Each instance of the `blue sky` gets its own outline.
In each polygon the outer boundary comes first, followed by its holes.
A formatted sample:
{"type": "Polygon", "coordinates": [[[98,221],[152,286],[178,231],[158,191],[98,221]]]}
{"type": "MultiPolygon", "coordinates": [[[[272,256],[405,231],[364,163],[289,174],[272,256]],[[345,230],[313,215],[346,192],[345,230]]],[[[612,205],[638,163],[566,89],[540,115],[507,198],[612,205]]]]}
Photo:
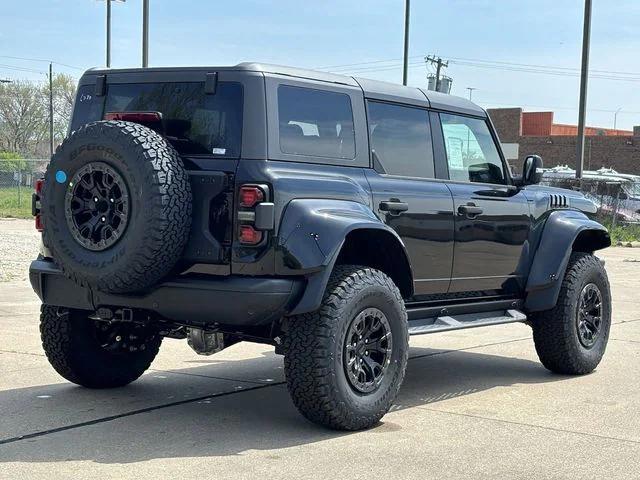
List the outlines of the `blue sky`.
{"type": "MultiPolygon", "coordinates": [[[[150,65],[227,65],[249,60],[317,68],[345,65],[331,70],[400,83],[404,0],[326,0],[322,1],[260,0],[151,0],[150,65]]],[[[430,53],[453,59],[445,73],[454,78],[452,94],[468,96],[467,87],[476,87],[472,98],[483,106],[524,106],[527,111],[555,110],[557,122],[576,123],[579,79],[575,74],[580,62],[583,0],[413,0],[410,43],[411,64],[409,85],[425,86],[427,70],[421,58],[430,53]],[[499,64],[507,69],[464,64],[470,60],[537,65],[528,67],[499,64]],[[540,70],[540,66],[562,67],[552,75],[520,70],[540,70]]],[[[55,65],[56,70],[79,76],[84,68],[104,65],[105,3],[98,0],[4,0],[1,11],[0,50],[0,78],[44,79],[43,74],[29,70],[45,71],[47,64],[6,57],[51,59],[77,68],[55,65]]],[[[619,109],[617,128],[630,128],[640,122],[640,0],[594,0],[591,67],[599,76],[633,78],[633,82],[600,77],[590,80],[588,123],[593,125],[612,128],[615,109],[619,109]]],[[[113,4],[112,67],[139,66],[141,54],[141,0],[113,4]]]]}

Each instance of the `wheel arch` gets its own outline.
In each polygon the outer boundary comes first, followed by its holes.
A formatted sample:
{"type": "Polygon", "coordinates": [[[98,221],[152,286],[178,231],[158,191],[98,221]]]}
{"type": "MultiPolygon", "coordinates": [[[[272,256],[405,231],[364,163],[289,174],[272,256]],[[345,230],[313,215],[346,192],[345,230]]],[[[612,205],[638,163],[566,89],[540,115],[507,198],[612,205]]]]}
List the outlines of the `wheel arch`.
{"type": "Polygon", "coordinates": [[[305,275],[307,284],[301,298],[288,314],[295,315],[314,311],[319,307],[332,270],[336,264],[354,263],[380,269],[392,278],[406,299],[413,294],[413,276],[408,254],[405,247],[397,233],[381,221],[367,205],[347,200],[307,199],[298,199],[290,202],[285,210],[278,234],[280,255],[276,265],[277,273],[283,275],[305,275]],[[385,255],[381,255],[375,247],[384,248],[385,255]]]}
{"type": "Polygon", "coordinates": [[[583,212],[572,210],[559,210],[550,213],[543,228],[537,250],[533,258],[526,286],[526,294],[525,309],[530,312],[547,310],[555,306],[562,283],[571,254],[576,251],[590,253],[609,247],[611,243],[609,233],[603,225],[589,218],[583,212]]]}

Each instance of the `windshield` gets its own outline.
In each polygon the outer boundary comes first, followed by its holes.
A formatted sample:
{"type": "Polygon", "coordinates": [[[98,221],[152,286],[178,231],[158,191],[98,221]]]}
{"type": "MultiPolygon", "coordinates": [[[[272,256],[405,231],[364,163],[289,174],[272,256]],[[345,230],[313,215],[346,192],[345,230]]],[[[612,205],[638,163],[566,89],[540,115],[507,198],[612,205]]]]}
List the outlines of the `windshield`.
{"type": "Polygon", "coordinates": [[[165,83],[110,84],[104,97],[94,96],[94,85],[85,85],[79,88],[71,127],[72,131],[89,122],[103,119],[107,113],[124,112],[159,112],[162,118],[161,131],[179,153],[186,155],[209,155],[236,158],[240,157],[242,124],[242,87],[239,83],[219,82],[215,94],[205,94],[203,82],[174,82],[165,83]]]}

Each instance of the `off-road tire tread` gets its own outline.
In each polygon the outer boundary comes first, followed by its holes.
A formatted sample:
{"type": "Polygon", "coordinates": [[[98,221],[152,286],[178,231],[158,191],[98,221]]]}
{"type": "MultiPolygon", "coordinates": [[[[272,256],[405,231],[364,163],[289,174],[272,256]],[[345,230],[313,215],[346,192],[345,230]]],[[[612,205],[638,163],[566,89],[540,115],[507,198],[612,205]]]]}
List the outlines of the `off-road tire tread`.
{"type": "MultiPolygon", "coordinates": [[[[146,240],[143,244],[130,246],[136,250],[135,256],[126,268],[109,275],[102,275],[96,280],[70,265],[60,262],[50,237],[52,232],[47,229],[46,214],[43,218],[44,224],[44,243],[53,250],[52,254],[65,275],[79,285],[85,287],[95,286],[100,290],[113,293],[135,292],[156,284],[170,272],[180,258],[189,236],[192,212],[192,196],[188,173],[181,158],[175,149],[159,134],[153,130],[137,123],[122,121],[100,121],[86,124],[70,134],[69,140],[78,135],[94,135],[98,144],[100,138],[108,137],[114,140],[122,140],[123,134],[133,138],[133,142],[145,160],[144,165],[146,181],[152,183],[152,200],[143,207],[153,213],[149,216],[145,227],[147,234],[146,240]]],[[[56,159],[68,155],[73,147],[73,141],[64,141],[58,148],[47,168],[45,188],[45,196],[47,184],[53,183],[57,167],[56,159]]]]}
{"type": "Polygon", "coordinates": [[[124,386],[136,380],[148,369],[158,352],[161,344],[162,338],[158,336],[146,344],[146,350],[128,354],[125,361],[118,361],[119,368],[113,368],[113,363],[104,365],[104,351],[98,360],[100,353],[91,350],[89,344],[83,336],[83,332],[79,331],[77,321],[91,321],[86,319],[76,320],[71,317],[72,313],[68,310],[48,305],[41,305],[40,330],[42,345],[48,360],[58,374],[70,382],[90,388],[98,389],[119,387],[124,386]],[[82,361],[78,358],[80,352],[82,356],[82,361]]]}
{"type": "MultiPolygon", "coordinates": [[[[402,296],[398,288],[390,278],[381,271],[366,267],[350,265],[336,266],[328,283],[320,310],[290,318],[288,322],[288,329],[285,339],[285,370],[288,390],[295,405],[304,416],[312,422],[338,430],[359,430],[373,426],[388,412],[403,380],[408,358],[408,332],[405,340],[405,345],[401,368],[397,370],[395,378],[385,395],[381,397],[375,406],[375,412],[369,415],[356,415],[348,407],[335,390],[331,388],[328,378],[333,360],[333,345],[336,341],[335,332],[341,306],[347,303],[358,290],[368,285],[378,285],[388,290],[402,308],[404,322],[406,331],[407,317],[402,296]]],[[[394,348],[401,339],[394,338],[394,348]]]]}
{"type": "MultiPolygon", "coordinates": [[[[561,374],[574,375],[581,375],[589,373],[595,369],[602,355],[595,362],[585,356],[577,339],[575,320],[576,299],[580,292],[583,274],[591,269],[599,271],[609,292],[609,284],[605,270],[600,260],[592,254],[581,252],[573,252],[570,258],[555,307],[549,310],[535,313],[530,315],[535,347],[541,363],[550,371],[561,374]]],[[[608,327],[605,333],[608,339],[608,327]]]]}

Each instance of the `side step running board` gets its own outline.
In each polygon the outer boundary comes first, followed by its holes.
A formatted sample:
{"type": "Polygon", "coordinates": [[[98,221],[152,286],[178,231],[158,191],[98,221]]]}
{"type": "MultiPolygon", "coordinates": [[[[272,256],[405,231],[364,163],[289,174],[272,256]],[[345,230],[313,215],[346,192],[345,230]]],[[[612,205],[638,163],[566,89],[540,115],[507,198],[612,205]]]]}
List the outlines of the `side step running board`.
{"type": "Polygon", "coordinates": [[[518,310],[512,309],[500,310],[478,313],[440,316],[421,319],[409,320],[409,335],[415,335],[426,334],[447,331],[502,324],[519,322],[523,322],[527,319],[526,315],[518,310]]]}

